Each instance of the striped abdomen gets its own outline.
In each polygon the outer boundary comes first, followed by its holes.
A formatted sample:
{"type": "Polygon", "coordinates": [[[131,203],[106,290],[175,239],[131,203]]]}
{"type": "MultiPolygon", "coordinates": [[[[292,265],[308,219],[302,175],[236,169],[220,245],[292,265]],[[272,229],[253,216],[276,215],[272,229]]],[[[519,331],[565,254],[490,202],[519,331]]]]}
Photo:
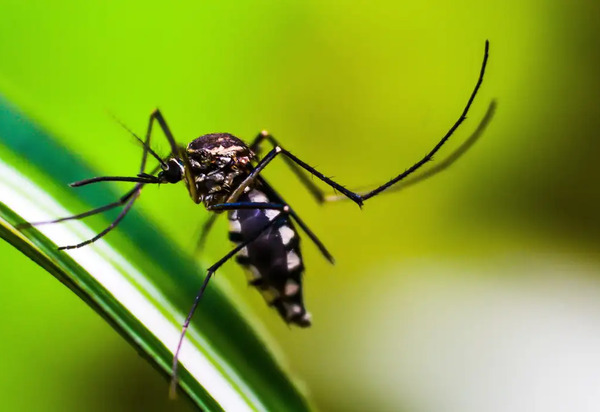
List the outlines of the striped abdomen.
{"type": "MultiPolygon", "coordinates": [[[[259,237],[239,252],[236,257],[237,262],[244,267],[248,274],[250,284],[258,289],[269,305],[274,306],[285,321],[305,327],[310,325],[310,315],[304,307],[302,292],[302,275],[304,269],[299,244],[299,237],[290,219],[286,217],[269,228],[259,237]]],[[[230,231],[229,235],[231,240],[238,244],[253,237],[281,212],[276,210],[237,210],[229,212],[230,231]]],[[[237,201],[242,202],[276,203],[276,200],[270,200],[260,189],[254,189],[242,195],[237,201]]]]}

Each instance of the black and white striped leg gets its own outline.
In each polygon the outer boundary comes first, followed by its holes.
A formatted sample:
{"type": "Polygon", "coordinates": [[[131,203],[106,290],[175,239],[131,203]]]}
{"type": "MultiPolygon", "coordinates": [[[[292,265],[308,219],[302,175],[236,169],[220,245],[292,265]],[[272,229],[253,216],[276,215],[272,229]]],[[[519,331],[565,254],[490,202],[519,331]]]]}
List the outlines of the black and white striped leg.
{"type": "Polygon", "coordinates": [[[205,278],[195,298],[191,308],[182,327],[180,338],[174,354],[172,368],[172,374],[170,390],[171,398],[175,397],[177,382],[177,372],[179,355],[183,341],[192,318],[212,276],[218,269],[222,265],[238,253],[242,249],[260,237],[268,229],[286,217],[287,213],[284,205],[276,205],[281,206],[281,212],[271,220],[253,236],[238,245],[210,267],[207,270],[205,278]]]}

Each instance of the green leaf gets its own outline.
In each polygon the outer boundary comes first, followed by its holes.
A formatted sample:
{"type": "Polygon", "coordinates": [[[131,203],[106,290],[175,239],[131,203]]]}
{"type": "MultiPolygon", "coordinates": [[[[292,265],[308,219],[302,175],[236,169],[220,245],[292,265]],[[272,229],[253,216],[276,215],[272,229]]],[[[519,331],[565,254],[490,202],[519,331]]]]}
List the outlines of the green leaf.
{"type": "MultiPolygon", "coordinates": [[[[204,273],[192,257],[179,250],[134,207],[112,235],[84,248],[66,251],[57,251],[57,245],[73,244],[97,234],[80,220],[17,230],[16,226],[26,221],[47,220],[74,214],[68,207],[96,206],[112,202],[119,196],[109,185],[94,185],[77,191],[77,198],[66,188],[69,182],[98,175],[0,97],[0,236],[57,278],[98,313],[165,376],[169,376],[173,351],[180,333],[180,326],[202,281],[204,273]]],[[[199,407],[206,410],[275,410],[302,411],[311,409],[308,402],[273,352],[276,345],[262,333],[258,335],[256,324],[213,283],[203,299],[187,335],[181,355],[180,384],[185,394],[199,407]]],[[[169,391],[165,380],[165,397],[169,391]]]]}

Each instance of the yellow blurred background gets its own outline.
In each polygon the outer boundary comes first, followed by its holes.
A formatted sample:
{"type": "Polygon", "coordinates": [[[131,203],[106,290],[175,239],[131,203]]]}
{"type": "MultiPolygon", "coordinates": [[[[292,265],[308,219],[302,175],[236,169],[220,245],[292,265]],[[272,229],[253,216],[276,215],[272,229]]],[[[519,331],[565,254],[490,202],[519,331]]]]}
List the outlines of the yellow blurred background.
{"type": "MultiPolygon", "coordinates": [[[[308,241],[304,240],[306,303],[314,318],[309,330],[289,329],[246,283],[240,269],[230,262],[216,280],[228,285],[262,319],[321,411],[595,411],[600,409],[600,234],[599,91],[600,38],[597,27],[600,3],[551,1],[457,2],[265,1],[105,2],[1,0],[0,5],[0,93],[98,171],[111,176],[136,172],[141,150],[107,113],[113,113],[135,131],[143,133],[151,109],[160,107],[180,143],[210,132],[229,132],[248,141],[262,129],[269,129],[291,152],[346,185],[356,187],[383,182],[413,164],[432,147],[458,117],[478,76],[485,38],[492,43],[487,78],[467,120],[436,159],[440,160],[473,132],[493,97],[499,102],[496,115],[479,142],[448,171],[403,192],[375,197],[361,210],[347,202],[318,207],[283,164],[272,165],[266,175],[330,249],[338,263],[330,267],[308,241]]],[[[4,243],[0,243],[3,276],[0,297],[2,371],[0,375],[0,409],[26,411],[111,411],[192,409],[184,402],[167,401],[167,383],[95,313],[47,273],[4,243]]],[[[137,205],[182,248],[192,252],[198,230],[208,213],[192,203],[183,187],[148,188],[137,205]]],[[[212,235],[202,261],[213,262],[230,248],[223,220],[212,235]]],[[[161,136],[152,144],[159,153],[168,151],[161,136]]]]}

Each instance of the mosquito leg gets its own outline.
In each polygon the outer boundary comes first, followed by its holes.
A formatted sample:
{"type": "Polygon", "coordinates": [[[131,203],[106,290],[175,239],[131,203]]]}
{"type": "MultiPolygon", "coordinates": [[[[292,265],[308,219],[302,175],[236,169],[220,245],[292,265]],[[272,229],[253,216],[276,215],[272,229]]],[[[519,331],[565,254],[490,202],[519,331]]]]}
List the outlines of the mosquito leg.
{"type": "Polygon", "coordinates": [[[252,185],[264,168],[280,153],[282,149],[278,146],[276,146],[264,157],[259,161],[257,165],[253,170],[236,188],[229,196],[225,203],[231,203],[237,201],[240,195],[244,192],[246,188],[252,185]]]}
{"type": "Polygon", "coordinates": [[[217,204],[207,207],[207,210],[214,211],[239,210],[246,210],[250,209],[255,210],[276,210],[283,211],[289,213],[290,209],[288,205],[284,204],[276,203],[254,202],[238,202],[234,203],[229,203],[217,204]]]}
{"type": "Polygon", "coordinates": [[[140,183],[131,190],[124,195],[117,201],[91,210],[86,212],[71,216],[48,221],[28,222],[18,226],[17,228],[22,228],[41,225],[57,223],[70,220],[75,220],[80,219],[100,213],[114,208],[122,205],[126,203],[134,194],[139,189],[140,183]]]}
{"type": "Polygon", "coordinates": [[[147,155],[148,153],[152,155],[160,164],[163,169],[167,167],[165,162],[163,158],[156,153],[150,146],[150,134],[151,133],[147,132],[145,141],[143,140],[134,132],[126,125],[119,119],[114,115],[110,114],[117,123],[134,137],[148,152],[142,156],[141,168],[140,174],[143,174],[145,167],[147,155]]]}
{"type": "MultiPolygon", "coordinates": [[[[210,216],[204,224],[202,228],[202,231],[197,243],[196,247],[196,251],[200,250],[204,245],[207,236],[210,230],[214,224],[219,215],[217,214],[211,214],[210,216]]],[[[213,211],[217,211],[232,210],[237,208],[235,207],[230,207],[230,205],[239,205],[242,203],[230,203],[228,204],[219,204],[208,207],[207,210],[213,211]]],[[[254,205],[260,205],[256,207],[253,207],[253,209],[265,209],[265,207],[260,207],[263,205],[270,205],[265,203],[251,203],[254,205]]],[[[282,210],[280,207],[266,207],[266,209],[271,209],[282,210]]]]}
{"type": "MultiPolygon", "coordinates": [[[[399,191],[429,178],[445,170],[453,164],[469,150],[479,139],[487,127],[493,117],[497,104],[493,100],[488,107],[486,113],[480,122],[477,128],[468,139],[463,142],[458,148],[445,159],[425,172],[407,179],[389,189],[384,193],[391,193],[399,191]]],[[[326,195],[325,202],[334,202],[342,200],[348,200],[345,196],[334,194],[326,195]]],[[[361,192],[360,195],[363,196],[368,192],[361,192]]]]}
{"type": "MultiPolygon", "coordinates": [[[[278,153],[272,153],[277,149],[273,149],[267,156],[260,161],[256,167],[250,174],[229,196],[225,202],[226,203],[233,203],[237,200],[247,187],[253,183],[259,176],[258,175],[275,156],[278,153]]],[[[202,245],[206,237],[205,233],[211,228],[216,218],[211,217],[204,225],[202,233],[198,241],[198,245],[202,245]]],[[[195,189],[195,185],[192,183],[187,186],[193,199],[197,203],[199,203],[195,189]],[[194,186],[193,195],[192,192],[191,186],[194,186]],[[195,194],[196,198],[193,198],[195,194]]],[[[186,177],[189,169],[188,164],[186,163],[186,177]]],[[[187,155],[183,157],[187,160],[187,155]]],[[[189,180],[187,181],[193,182],[193,180],[189,180]]]]}
{"type": "MultiPolygon", "coordinates": [[[[284,157],[284,161],[317,202],[322,204],[325,200],[325,194],[295,163],[284,157]]],[[[250,147],[253,152],[260,153],[260,148],[263,141],[266,140],[275,147],[280,146],[275,138],[265,130],[262,130],[256,137],[250,147]]]]}
{"type": "Polygon", "coordinates": [[[405,171],[389,181],[360,197],[363,201],[373,197],[389,187],[410,175],[432,159],[434,155],[446,142],[454,132],[462,123],[466,118],[466,116],[470,108],[481,85],[483,80],[488,59],[489,47],[489,41],[486,40],[484,53],[484,57],[479,76],[476,84],[463,111],[458,119],[433,149],[419,161],[405,171]]]}
{"type": "Polygon", "coordinates": [[[320,240],[308,227],[293,210],[290,210],[290,214],[301,228],[308,236],[317,247],[321,253],[331,264],[335,264],[335,259],[326,248],[320,240]]]}
{"type": "Polygon", "coordinates": [[[103,176],[86,179],[80,181],[74,182],[69,185],[72,187],[79,187],[95,183],[106,181],[116,182],[117,181],[125,182],[148,183],[159,183],[159,180],[154,176],[139,173],[141,174],[137,177],[121,176],[103,176]]]}
{"type": "MultiPolygon", "coordinates": [[[[160,126],[168,141],[171,148],[171,155],[175,156],[179,154],[179,148],[174,137],[163,116],[159,109],[157,108],[150,115],[147,129],[146,138],[146,144],[149,144],[150,138],[152,131],[154,121],[158,122],[160,126]]],[[[146,165],[145,164],[145,158],[147,157],[147,153],[144,153],[142,162],[142,166],[146,165]]]]}
{"type": "Polygon", "coordinates": [[[261,159],[254,169],[232,193],[228,198],[226,203],[231,203],[238,199],[247,187],[253,184],[263,170],[277,155],[282,154],[294,161],[298,165],[330,186],[339,191],[361,206],[362,206],[362,200],[359,195],[349,190],[325,176],[293,155],[289,152],[279,146],[275,146],[266,156],[261,159]]]}
{"type": "MultiPolygon", "coordinates": [[[[293,162],[285,162],[291,167],[293,172],[299,177],[301,181],[307,188],[312,195],[316,198],[319,203],[323,202],[325,198],[324,194],[293,162]]],[[[260,153],[262,143],[266,140],[274,146],[278,146],[278,142],[266,130],[262,130],[254,139],[250,146],[251,151],[257,154],[260,153]]],[[[201,233],[196,244],[196,252],[203,248],[204,245],[210,231],[219,215],[215,214],[210,216],[204,224],[201,230],[201,233]]]]}
{"type": "Polygon", "coordinates": [[[92,238],[80,243],[73,245],[64,246],[57,248],[60,250],[65,250],[79,248],[94,242],[102,237],[108,233],[117,226],[124,217],[128,213],[136,199],[140,195],[141,186],[132,196],[127,202],[122,210],[117,217],[109,226],[92,238]]]}
{"type": "MultiPolygon", "coordinates": [[[[307,188],[313,195],[319,203],[323,203],[325,200],[325,194],[310,180],[307,177],[293,162],[290,162],[287,158],[283,158],[288,161],[287,163],[292,166],[292,169],[297,176],[302,180],[307,188]]],[[[302,229],[311,239],[317,246],[324,256],[332,263],[335,261],[322,243],[316,236],[297,215],[292,209],[290,213],[294,218],[302,229]]],[[[204,245],[209,232],[219,215],[215,214],[209,217],[202,227],[201,234],[196,245],[196,251],[199,251],[204,245]]],[[[263,130],[255,140],[251,147],[254,152],[255,151],[254,147],[260,144],[262,139],[267,139],[276,146],[277,142],[263,130]]],[[[269,190],[278,198],[282,198],[268,185],[264,179],[260,178],[262,182],[265,186],[269,186],[269,190]]],[[[282,200],[281,203],[288,204],[282,200]]]]}
{"type": "MultiPolygon", "coordinates": [[[[196,190],[196,188],[190,172],[190,166],[186,151],[182,148],[178,146],[173,134],[168,126],[164,117],[159,109],[157,108],[150,114],[146,136],[146,142],[148,143],[152,132],[154,121],[157,121],[168,141],[171,149],[171,156],[175,156],[181,158],[185,164],[185,175],[186,177],[185,182],[191,197],[195,203],[199,203],[199,196],[196,190]]],[[[147,153],[144,153],[142,164],[144,164],[147,153]]]]}
{"type": "Polygon", "coordinates": [[[158,122],[169,143],[171,150],[171,156],[175,156],[181,158],[185,165],[184,169],[186,178],[184,180],[188,189],[191,199],[197,204],[200,202],[199,195],[196,190],[193,177],[191,174],[191,169],[186,150],[178,145],[170,129],[167,124],[165,119],[159,109],[155,109],[151,114],[149,120],[147,134],[147,138],[148,140],[152,130],[154,121],[158,122]]]}
{"type": "MultiPolygon", "coordinates": [[[[335,260],[324,245],[316,235],[308,227],[290,206],[290,214],[298,224],[300,227],[309,237],[317,247],[325,258],[331,263],[334,264],[335,260]]],[[[261,190],[264,190],[268,197],[275,200],[280,203],[289,205],[272,187],[262,176],[258,176],[258,180],[260,181],[261,185],[261,190]]]]}
{"type": "Polygon", "coordinates": [[[117,226],[126,215],[139,195],[144,185],[148,183],[157,183],[159,182],[151,177],[161,166],[155,167],[150,175],[145,173],[148,154],[149,152],[163,165],[163,161],[154,153],[150,147],[152,128],[153,123],[155,119],[158,121],[172,148],[177,149],[174,139],[160,111],[157,109],[151,114],[145,140],[143,141],[134,133],[126,128],[132,135],[142,143],[143,147],[142,157],[138,177],[133,178],[123,177],[100,177],[83,180],[70,185],[74,187],[95,183],[102,181],[132,181],[137,182],[136,186],[117,201],[81,214],[59,219],[49,222],[42,222],[37,224],[61,222],[67,220],[82,218],[106,211],[118,206],[125,205],[123,209],[112,223],[97,235],[90,239],[75,245],[60,247],[59,250],[64,250],[78,248],[94,242],[108,233],[117,226]]]}
{"type": "Polygon", "coordinates": [[[235,203],[229,203],[219,204],[208,207],[208,210],[215,211],[250,209],[257,210],[279,210],[285,212],[294,218],[294,219],[302,229],[311,239],[319,249],[326,259],[332,263],[334,263],[334,259],[323,244],[298,216],[291,208],[288,204],[282,203],[268,203],[246,202],[239,202],[235,203]]]}
{"type": "MultiPolygon", "coordinates": [[[[341,193],[356,203],[361,207],[363,203],[363,198],[359,194],[355,193],[338,183],[327,177],[317,170],[301,160],[288,151],[280,147],[275,147],[274,152],[277,148],[278,150],[272,157],[280,153],[284,155],[285,157],[290,159],[302,168],[309,172],[311,174],[341,193]]],[[[266,167],[266,163],[262,168],[266,167]]]]}
{"type": "Polygon", "coordinates": [[[179,355],[184,338],[193,316],[212,276],[223,264],[238,253],[242,249],[262,235],[265,231],[285,217],[287,214],[284,209],[283,211],[266,224],[265,226],[249,239],[241,243],[229,252],[207,270],[205,278],[195,298],[192,306],[183,325],[179,341],[174,354],[172,368],[172,375],[170,389],[170,396],[174,399],[176,391],[178,362],[179,355]]]}
{"type": "Polygon", "coordinates": [[[446,142],[454,132],[466,118],[469,109],[482,83],[488,59],[489,43],[490,42],[486,41],[483,61],[478,79],[474,89],[464,109],[459,118],[437,144],[424,157],[402,173],[389,181],[363,195],[354,192],[327,177],[280,146],[277,146],[261,159],[255,168],[230,196],[227,203],[235,201],[243,192],[246,187],[252,184],[259,174],[277,155],[282,154],[293,162],[356,203],[361,207],[364,201],[376,195],[415,172],[432,159],[433,157],[446,142]]]}

